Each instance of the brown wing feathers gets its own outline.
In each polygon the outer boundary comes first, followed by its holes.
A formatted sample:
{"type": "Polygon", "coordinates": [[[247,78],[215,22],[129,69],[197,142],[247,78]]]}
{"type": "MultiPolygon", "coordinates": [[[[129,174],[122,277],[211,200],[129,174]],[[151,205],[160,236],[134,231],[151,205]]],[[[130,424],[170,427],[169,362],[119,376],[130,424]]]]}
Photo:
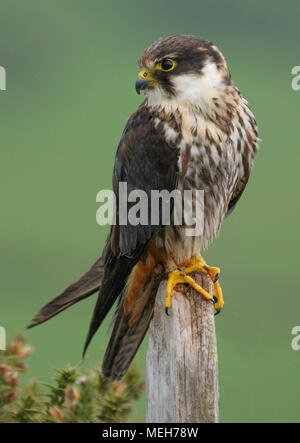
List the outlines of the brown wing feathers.
{"type": "Polygon", "coordinates": [[[100,289],[104,273],[104,268],[101,256],[94,264],[89,271],[84,274],[78,281],[66,287],[58,296],[41,308],[27,328],[31,328],[40,324],[48,320],[69,307],[93,294],[100,289]]]}
{"type": "MultiPolygon", "coordinates": [[[[118,297],[122,297],[122,301],[118,306],[118,314],[115,320],[115,325],[104,361],[105,375],[114,378],[107,370],[114,367],[114,362],[119,360],[124,351],[124,344],[129,337],[131,346],[130,355],[122,364],[122,369],[126,370],[132,359],[147,329],[151,316],[150,301],[149,297],[154,286],[151,276],[156,268],[158,262],[154,255],[150,253],[151,237],[161,229],[159,225],[143,225],[133,226],[129,223],[118,227],[111,230],[111,240],[106,255],[108,263],[105,269],[105,276],[96,305],[84,350],[85,352],[92,337],[100,325],[111,306],[118,297]]],[[[178,179],[177,168],[178,149],[168,146],[162,136],[155,129],[152,123],[152,116],[143,104],[129,121],[120,142],[116,157],[113,178],[113,188],[118,197],[119,182],[126,182],[128,194],[133,189],[143,189],[149,197],[152,189],[167,189],[171,191],[176,187],[178,179]]]]}
{"type": "MultiPolygon", "coordinates": [[[[159,260],[153,253],[153,243],[150,241],[161,226],[152,224],[133,226],[129,224],[113,226],[101,257],[79,281],[71,285],[57,297],[41,309],[28,327],[33,327],[47,320],[78,301],[90,295],[99,289],[99,293],[84,348],[84,354],[92,338],[116,300],[119,300],[112,333],[103,364],[103,375],[112,379],[119,379],[124,375],[138,348],[147,330],[153,311],[155,293],[161,279],[159,260]]],[[[178,159],[179,151],[175,146],[171,146],[162,138],[161,131],[157,131],[153,125],[153,116],[143,104],[129,120],[120,142],[116,156],[113,177],[113,188],[118,199],[119,182],[127,182],[129,192],[135,189],[145,190],[150,200],[150,193],[152,189],[160,190],[165,189],[171,191],[177,187],[178,177],[178,159]]]]}

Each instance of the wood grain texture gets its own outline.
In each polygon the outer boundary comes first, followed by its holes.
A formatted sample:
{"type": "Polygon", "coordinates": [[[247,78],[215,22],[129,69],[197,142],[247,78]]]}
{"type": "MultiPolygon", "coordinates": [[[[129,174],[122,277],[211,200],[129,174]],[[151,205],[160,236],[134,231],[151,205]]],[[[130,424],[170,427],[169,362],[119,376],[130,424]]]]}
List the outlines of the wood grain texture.
{"type": "MultiPolygon", "coordinates": [[[[172,307],[170,317],[165,314],[166,281],[162,281],[157,294],[153,318],[150,325],[150,331],[146,370],[147,408],[147,423],[216,423],[219,419],[218,400],[219,396],[218,385],[217,350],[213,305],[191,288],[184,285],[178,285],[172,299],[172,307]]],[[[211,295],[214,287],[209,278],[202,274],[197,273],[194,277],[211,295]]]]}

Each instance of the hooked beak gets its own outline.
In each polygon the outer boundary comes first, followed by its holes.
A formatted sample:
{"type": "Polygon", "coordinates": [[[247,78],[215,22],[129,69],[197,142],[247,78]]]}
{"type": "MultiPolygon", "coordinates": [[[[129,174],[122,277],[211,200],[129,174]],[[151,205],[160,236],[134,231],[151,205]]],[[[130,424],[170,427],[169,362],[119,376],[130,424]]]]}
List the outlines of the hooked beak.
{"type": "Polygon", "coordinates": [[[143,69],[143,70],[139,72],[138,77],[136,81],[136,91],[139,95],[140,93],[140,91],[143,90],[147,89],[152,86],[156,83],[154,79],[151,74],[151,72],[147,69],[143,69]]]}
{"type": "Polygon", "coordinates": [[[140,91],[143,90],[147,89],[151,84],[151,81],[149,79],[138,76],[138,77],[135,84],[137,94],[140,94],[140,91]]]}

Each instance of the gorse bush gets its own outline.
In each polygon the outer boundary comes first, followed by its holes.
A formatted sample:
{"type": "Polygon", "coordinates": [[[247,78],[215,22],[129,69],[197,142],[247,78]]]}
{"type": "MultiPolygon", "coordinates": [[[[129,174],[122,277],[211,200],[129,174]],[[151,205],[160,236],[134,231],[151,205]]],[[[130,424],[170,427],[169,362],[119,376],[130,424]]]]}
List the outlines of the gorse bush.
{"type": "Polygon", "coordinates": [[[81,370],[79,366],[73,367],[69,366],[61,370],[57,370],[53,378],[53,383],[48,384],[35,380],[25,384],[20,384],[20,377],[26,370],[27,366],[24,360],[33,353],[33,348],[25,342],[24,336],[19,336],[9,344],[7,351],[0,351],[0,422],[38,423],[43,422],[92,422],[97,423],[106,422],[126,422],[131,411],[134,401],[139,398],[144,388],[144,384],[136,370],[131,369],[121,382],[111,382],[103,378],[99,367],[94,367],[89,371],[81,370]]]}

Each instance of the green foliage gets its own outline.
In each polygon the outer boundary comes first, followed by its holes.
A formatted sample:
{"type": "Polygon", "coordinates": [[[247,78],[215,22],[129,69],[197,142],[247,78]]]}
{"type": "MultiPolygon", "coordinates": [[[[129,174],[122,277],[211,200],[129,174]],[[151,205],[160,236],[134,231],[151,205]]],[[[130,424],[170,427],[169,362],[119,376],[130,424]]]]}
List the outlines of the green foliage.
{"type": "Polygon", "coordinates": [[[130,370],[122,382],[111,382],[103,378],[98,366],[93,367],[90,371],[83,371],[77,366],[56,370],[52,384],[47,384],[34,380],[22,386],[19,381],[20,375],[28,368],[23,360],[33,352],[33,348],[25,343],[24,337],[20,336],[8,345],[8,350],[0,353],[0,422],[36,423],[41,422],[92,422],[96,423],[103,422],[123,422],[127,420],[134,401],[138,399],[144,388],[144,384],[135,370],[130,370]]]}

